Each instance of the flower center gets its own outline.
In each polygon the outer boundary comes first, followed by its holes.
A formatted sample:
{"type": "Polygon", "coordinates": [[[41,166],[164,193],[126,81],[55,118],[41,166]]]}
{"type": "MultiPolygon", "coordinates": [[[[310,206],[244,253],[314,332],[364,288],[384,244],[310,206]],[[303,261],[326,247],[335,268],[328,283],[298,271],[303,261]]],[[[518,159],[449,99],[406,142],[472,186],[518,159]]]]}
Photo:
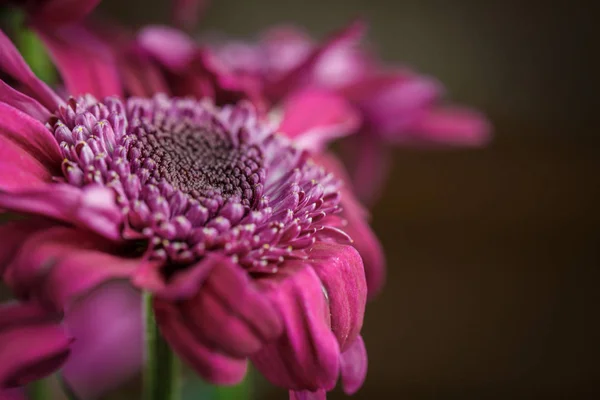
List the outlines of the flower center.
{"type": "Polygon", "coordinates": [[[262,122],[251,107],[242,105],[219,108],[208,102],[157,96],[151,99],[130,98],[125,102],[110,97],[101,102],[89,97],[70,100],[67,107],[61,109],[49,123],[64,155],[63,171],[66,182],[75,186],[102,185],[112,189],[125,215],[124,236],[133,239],[147,238],[151,258],[162,260],[168,265],[189,265],[199,260],[208,252],[217,252],[232,257],[241,265],[258,272],[272,272],[284,259],[304,257],[304,252],[317,238],[332,237],[336,240],[347,238],[337,227],[342,222],[333,215],[339,210],[339,181],[321,167],[312,163],[305,152],[295,148],[284,138],[274,133],[271,127],[262,122]]]}

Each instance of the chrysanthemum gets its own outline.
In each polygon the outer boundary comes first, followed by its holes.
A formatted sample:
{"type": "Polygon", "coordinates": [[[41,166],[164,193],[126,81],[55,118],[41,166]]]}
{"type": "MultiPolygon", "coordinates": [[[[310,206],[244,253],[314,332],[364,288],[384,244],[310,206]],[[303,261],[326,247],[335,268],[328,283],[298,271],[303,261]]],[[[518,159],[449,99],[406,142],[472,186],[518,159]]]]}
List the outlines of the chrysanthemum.
{"type": "MultiPolygon", "coordinates": [[[[0,80],[0,209],[29,217],[2,229],[1,255],[4,262],[2,278],[20,300],[38,303],[48,312],[65,313],[65,325],[75,340],[64,373],[75,392],[90,396],[98,386],[111,384],[120,368],[133,370],[123,359],[138,361],[137,349],[110,361],[111,349],[87,338],[114,325],[101,317],[107,328],[93,324],[82,306],[96,307],[96,313],[126,308],[139,314],[139,296],[131,298],[129,286],[111,281],[130,278],[136,287],[154,293],[154,309],[161,332],[176,352],[203,377],[214,383],[234,384],[244,377],[248,357],[272,383],[290,389],[293,396],[321,396],[333,388],[340,374],[345,391],[351,393],[359,388],[366,374],[366,352],[360,335],[367,293],[363,262],[357,249],[362,237],[349,238],[348,231],[373,237],[361,215],[352,211],[355,201],[340,179],[259,115],[249,103],[216,107],[212,101],[156,96],[148,98],[107,97],[100,100],[88,93],[65,101],[34,76],[8,39],[0,32],[0,69],[21,85],[21,92],[0,80]],[[107,295],[115,304],[99,309],[96,298],[107,295]],[[338,212],[348,204],[344,219],[338,212]]],[[[28,359],[12,382],[24,383],[47,355],[40,352],[39,359],[28,359]]],[[[139,327],[117,321],[125,335],[140,335],[139,327]]],[[[3,362],[11,362],[0,353],[3,362]]]]}

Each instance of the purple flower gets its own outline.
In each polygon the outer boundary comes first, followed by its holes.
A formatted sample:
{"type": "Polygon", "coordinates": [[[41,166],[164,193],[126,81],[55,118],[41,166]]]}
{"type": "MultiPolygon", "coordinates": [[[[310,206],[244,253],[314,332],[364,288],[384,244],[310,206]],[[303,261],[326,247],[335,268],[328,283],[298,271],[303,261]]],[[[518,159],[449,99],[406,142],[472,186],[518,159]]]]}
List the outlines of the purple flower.
{"type": "MultiPolygon", "coordinates": [[[[22,93],[0,80],[0,209],[29,216],[0,229],[2,278],[20,300],[35,300],[46,310],[65,315],[62,323],[75,339],[62,372],[75,393],[89,398],[139,366],[139,297],[124,280],[129,279],[139,288],[154,293],[154,308],[159,328],[174,350],[202,376],[214,383],[233,384],[243,379],[248,358],[273,383],[292,390],[292,396],[319,396],[332,389],[340,375],[345,391],[356,392],[366,375],[366,352],[360,336],[367,294],[363,260],[346,232],[371,232],[363,217],[341,207],[356,201],[340,179],[326,169],[316,156],[294,143],[303,141],[301,131],[287,138],[248,102],[220,107],[208,99],[172,98],[165,95],[123,98],[111,96],[98,100],[93,95],[117,86],[109,73],[101,85],[85,78],[86,66],[60,69],[68,87],[89,83],[90,92],[64,101],[35,77],[7,38],[0,33],[0,68],[24,88],[22,93]]],[[[318,114],[313,124],[300,120],[309,132],[324,124],[345,122],[336,115],[326,118],[318,114]]],[[[363,238],[355,237],[356,248],[363,238]]],[[[43,364],[44,353],[36,359],[43,364]]],[[[39,364],[30,363],[30,372],[39,364]]]]}

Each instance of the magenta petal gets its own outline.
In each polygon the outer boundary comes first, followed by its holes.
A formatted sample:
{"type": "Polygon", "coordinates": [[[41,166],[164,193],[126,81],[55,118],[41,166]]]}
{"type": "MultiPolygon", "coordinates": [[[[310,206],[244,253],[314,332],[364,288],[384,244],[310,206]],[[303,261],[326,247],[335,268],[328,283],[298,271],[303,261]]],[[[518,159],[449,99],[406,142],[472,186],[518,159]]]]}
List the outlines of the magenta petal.
{"type": "Polygon", "coordinates": [[[14,89],[1,80],[0,81],[0,103],[4,103],[13,107],[21,111],[39,121],[46,122],[50,116],[50,112],[36,100],[14,89]]]}
{"type": "Polygon", "coordinates": [[[143,360],[143,330],[141,300],[140,293],[135,290],[126,282],[113,281],[100,286],[75,303],[66,314],[65,322],[70,332],[76,339],[71,348],[71,355],[62,370],[62,375],[70,389],[79,398],[92,399],[97,398],[107,391],[114,389],[132,377],[140,370],[143,360]]]}
{"type": "Polygon", "coordinates": [[[114,194],[110,189],[98,186],[88,186],[84,188],[79,188],[64,184],[49,184],[39,188],[11,193],[0,192],[0,209],[24,213],[41,215],[59,220],[92,230],[110,239],[121,240],[121,229],[123,214],[115,203],[114,194]]]}
{"type": "Polygon", "coordinates": [[[73,25],[59,30],[51,29],[38,29],[37,31],[49,52],[65,83],[66,88],[70,95],[74,96],[90,94],[100,99],[110,96],[122,96],[122,89],[116,60],[109,47],[81,25],[73,25]]]}
{"type": "Polygon", "coordinates": [[[182,32],[175,29],[164,26],[151,26],[142,30],[138,35],[137,40],[140,46],[147,52],[168,68],[175,71],[181,71],[185,69],[193,58],[196,51],[196,45],[191,38],[182,32]]]}
{"type": "Polygon", "coordinates": [[[27,397],[26,397],[24,388],[20,388],[4,389],[0,388],[0,399],[3,400],[27,400],[27,397]]]}
{"type": "Polygon", "coordinates": [[[341,355],[341,377],[343,390],[346,394],[351,395],[355,393],[363,385],[367,372],[367,364],[368,364],[366,347],[360,334],[341,355]]]}
{"type": "Polygon", "coordinates": [[[194,28],[201,17],[207,5],[208,0],[173,0],[173,22],[177,25],[189,29],[194,28]]]}
{"type": "Polygon", "coordinates": [[[0,134],[0,190],[5,191],[12,191],[26,189],[33,189],[47,185],[51,180],[52,175],[35,157],[0,134]]]}
{"type": "Polygon", "coordinates": [[[294,390],[306,390],[315,391],[320,389],[331,390],[337,381],[340,366],[339,361],[340,352],[338,342],[330,327],[329,310],[320,279],[311,267],[295,262],[287,262],[275,276],[263,279],[256,282],[263,288],[265,296],[279,308],[284,324],[284,333],[279,339],[267,344],[251,358],[257,369],[273,384],[294,390]]]}
{"type": "Polygon", "coordinates": [[[43,165],[50,171],[59,171],[62,158],[57,142],[50,131],[41,123],[30,116],[17,109],[5,104],[0,103],[0,115],[2,115],[2,119],[0,119],[0,137],[4,137],[12,141],[24,150],[32,155],[43,165]]]}
{"type": "Polygon", "coordinates": [[[337,338],[342,352],[354,341],[362,328],[367,296],[367,287],[363,265],[360,255],[354,247],[350,246],[331,243],[317,243],[309,250],[309,258],[327,293],[331,315],[331,329],[337,338]]]}
{"type": "Polygon", "coordinates": [[[53,372],[63,364],[69,354],[70,337],[66,335],[64,328],[56,323],[55,316],[50,315],[40,308],[32,304],[22,304],[17,303],[0,306],[0,367],[0,390],[7,388],[20,386],[43,377],[53,372]]]}
{"type": "Polygon", "coordinates": [[[318,390],[313,392],[309,391],[293,391],[293,390],[289,392],[289,399],[292,400],[326,400],[326,390],[318,390]]]}
{"type": "Polygon", "coordinates": [[[40,25],[58,25],[73,22],[80,20],[84,17],[96,7],[100,0],[47,0],[41,2],[35,6],[32,10],[34,21],[40,25]]]}
{"type": "Polygon", "coordinates": [[[239,383],[245,377],[247,366],[247,359],[230,357],[211,349],[199,341],[190,330],[175,304],[155,299],[154,304],[155,317],[162,334],[179,356],[206,380],[211,383],[221,385],[231,385],[239,383]]]}
{"type": "Polygon", "coordinates": [[[485,116],[477,112],[467,109],[455,107],[441,108],[428,109],[414,124],[411,130],[415,131],[416,141],[424,143],[435,143],[452,145],[471,146],[481,146],[487,144],[491,137],[491,127],[485,116]]]}
{"type": "Polygon", "coordinates": [[[29,236],[38,230],[47,227],[47,223],[42,221],[31,221],[25,220],[23,221],[13,221],[0,225],[0,253],[0,278],[2,277],[7,266],[12,262],[13,258],[29,236]]]}
{"type": "Polygon", "coordinates": [[[9,38],[0,30],[0,71],[3,71],[20,83],[27,87],[36,97],[37,100],[50,111],[55,111],[59,105],[64,103],[57,94],[38,78],[36,77],[9,38]]]}
{"type": "Polygon", "coordinates": [[[264,342],[272,340],[281,334],[283,328],[278,312],[275,308],[254,285],[247,272],[228,258],[222,257],[213,257],[215,265],[212,269],[210,274],[198,292],[196,296],[181,303],[182,312],[195,334],[199,336],[203,342],[226,354],[236,357],[246,357],[258,351],[264,342]]]}
{"type": "Polygon", "coordinates": [[[69,306],[73,300],[108,280],[129,278],[141,261],[134,259],[125,259],[103,252],[109,248],[109,243],[95,235],[70,228],[57,226],[31,235],[7,269],[5,275],[6,282],[20,296],[35,297],[40,301],[60,311],[69,306]]]}
{"type": "Polygon", "coordinates": [[[283,107],[284,118],[280,126],[280,130],[289,137],[293,138],[298,146],[317,151],[321,150],[328,142],[351,133],[358,128],[360,121],[357,111],[342,97],[330,91],[319,89],[304,89],[292,94],[286,98],[283,107]]]}

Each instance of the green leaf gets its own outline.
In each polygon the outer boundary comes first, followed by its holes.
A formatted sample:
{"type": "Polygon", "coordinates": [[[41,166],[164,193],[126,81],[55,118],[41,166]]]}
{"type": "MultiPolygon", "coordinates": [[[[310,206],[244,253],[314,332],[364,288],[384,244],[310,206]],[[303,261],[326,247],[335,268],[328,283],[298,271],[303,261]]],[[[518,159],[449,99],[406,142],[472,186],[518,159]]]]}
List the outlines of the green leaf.
{"type": "Polygon", "coordinates": [[[55,84],[57,81],[57,73],[49,55],[47,52],[43,43],[34,31],[24,27],[17,31],[15,41],[18,48],[24,58],[36,76],[48,84],[55,84]]]}

